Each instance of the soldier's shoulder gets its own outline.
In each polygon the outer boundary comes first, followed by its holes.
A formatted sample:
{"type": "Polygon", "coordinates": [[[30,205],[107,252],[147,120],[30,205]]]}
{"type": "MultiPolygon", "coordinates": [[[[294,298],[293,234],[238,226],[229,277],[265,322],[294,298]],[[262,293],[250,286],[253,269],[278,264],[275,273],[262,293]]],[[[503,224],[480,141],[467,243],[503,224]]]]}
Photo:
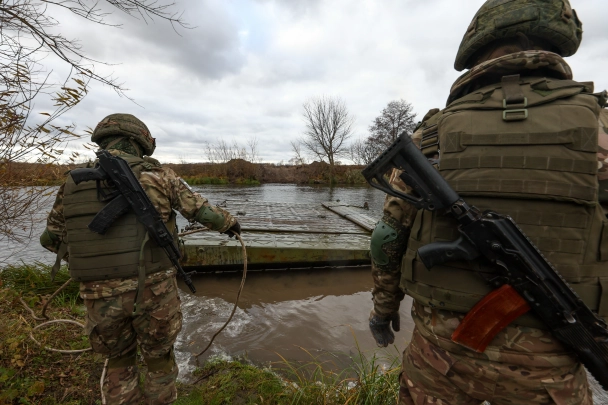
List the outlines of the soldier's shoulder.
{"type": "Polygon", "coordinates": [[[422,120],[416,125],[415,130],[416,131],[420,129],[424,129],[435,124],[438,119],[441,115],[442,110],[438,108],[433,108],[428,111],[424,116],[422,120]]]}

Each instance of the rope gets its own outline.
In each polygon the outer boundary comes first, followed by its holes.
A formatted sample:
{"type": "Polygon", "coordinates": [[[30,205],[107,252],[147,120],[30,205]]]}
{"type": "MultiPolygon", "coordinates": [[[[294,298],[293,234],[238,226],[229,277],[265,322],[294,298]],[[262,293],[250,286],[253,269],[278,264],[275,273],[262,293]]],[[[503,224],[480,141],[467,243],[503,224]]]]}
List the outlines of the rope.
{"type": "Polygon", "coordinates": [[[30,313],[33,319],[37,321],[46,321],[32,328],[29,334],[30,339],[39,346],[43,347],[47,350],[60,353],[69,354],[73,354],[80,353],[92,350],[90,347],[85,349],[69,350],[56,349],[49,346],[45,346],[34,338],[33,333],[34,331],[51,324],[60,323],[65,323],[79,326],[84,329],[84,325],[82,323],[72,320],[67,319],[47,320],[49,319],[46,313],[48,306],[53,299],[72,282],[72,278],[70,278],[49,297],[44,304],[42,310],[41,317],[36,316],[34,310],[29,307],[20,296],[19,300],[22,304],[30,313]]]}
{"type": "Polygon", "coordinates": [[[70,278],[59,288],[54,292],[44,304],[42,310],[41,317],[36,316],[35,312],[29,307],[21,297],[19,297],[19,300],[24,307],[29,311],[33,319],[37,321],[45,321],[49,319],[46,315],[46,311],[50,303],[61,291],[67,287],[72,280],[72,278],[70,278]]]}
{"type": "Polygon", "coordinates": [[[212,337],[210,341],[206,347],[199,353],[194,356],[197,358],[207,351],[210,347],[215,339],[226,327],[232,319],[232,318],[235,313],[239,300],[242,291],[245,283],[247,272],[247,256],[245,244],[240,235],[234,233],[234,234],[241,244],[242,248],[242,253],[244,266],[243,273],[240,286],[237,294],[235,303],[231,313],[227,321],[223,325],[212,337]]]}
{"type": "Polygon", "coordinates": [[[49,319],[46,315],[46,311],[49,304],[56,296],[72,282],[72,278],[70,278],[58,289],[57,289],[45,303],[43,306],[41,316],[45,319],[49,319]]]}
{"type": "Polygon", "coordinates": [[[103,390],[103,388],[105,377],[107,373],[108,366],[109,360],[109,356],[105,361],[104,366],[100,380],[101,400],[102,405],[106,405],[107,403],[103,390]]]}
{"type": "Polygon", "coordinates": [[[33,333],[36,330],[42,327],[50,324],[59,323],[64,323],[73,324],[84,328],[84,325],[81,323],[76,321],[65,319],[60,319],[56,320],[51,320],[40,324],[35,327],[31,330],[29,335],[32,340],[38,345],[45,348],[47,350],[60,353],[69,354],[73,354],[80,353],[88,351],[93,349],[91,347],[84,349],[72,350],[68,350],[56,349],[49,346],[44,346],[34,338],[33,333]]]}

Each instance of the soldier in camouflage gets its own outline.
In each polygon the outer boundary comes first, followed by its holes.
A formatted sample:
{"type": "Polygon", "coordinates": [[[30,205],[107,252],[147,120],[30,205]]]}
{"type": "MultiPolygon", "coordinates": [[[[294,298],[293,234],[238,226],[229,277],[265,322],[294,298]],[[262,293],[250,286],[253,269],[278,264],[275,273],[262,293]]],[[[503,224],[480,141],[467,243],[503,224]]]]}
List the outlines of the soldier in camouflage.
{"type": "MultiPolygon", "coordinates": [[[[570,68],[562,57],[574,54],[582,37],[581,23],[567,0],[489,0],[479,10],[464,36],[455,64],[457,70],[470,69],[455,82],[450,92],[446,110],[432,109],[423,119],[411,137],[428,158],[439,159],[438,169],[453,187],[469,201],[484,209],[492,208],[515,219],[535,243],[546,242],[539,248],[555,264],[577,252],[572,246],[586,239],[570,236],[570,242],[557,247],[542,235],[578,235],[574,229],[588,227],[588,258],[563,273],[588,305],[606,319],[608,314],[600,304],[608,294],[601,289],[600,280],[606,279],[608,252],[608,110],[601,113],[597,150],[586,150],[576,156],[586,158],[585,176],[579,173],[558,175],[584,178],[596,187],[585,198],[572,195],[565,197],[545,196],[542,190],[534,197],[517,187],[522,181],[511,181],[508,198],[499,187],[502,173],[512,174],[523,168],[517,142],[507,138],[513,131],[501,132],[494,138],[475,128],[467,142],[475,146],[474,135],[486,150],[497,150],[506,155],[484,160],[470,155],[453,160],[466,146],[445,144],[452,134],[443,133],[449,119],[458,120],[463,114],[458,106],[467,103],[485,103],[476,115],[485,119],[492,92],[500,92],[502,77],[519,74],[522,78],[517,87],[526,85],[526,77],[537,77],[536,94],[549,97],[554,93],[553,84],[543,89],[543,77],[562,85],[574,85],[570,68]],[[569,214],[559,212],[563,207],[587,214],[571,217],[586,223],[563,224],[569,214]],[[482,183],[481,177],[492,170],[501,170],[493,182],[482,183]],[[594,168],[596,151],[599,164],[594,168]]],[[[399,405],[445,404],[478,404],[485,400],[493,404],[544,404],[593,405],[584,368],[573,355],[556,340],[538,319],[527,313],[498,333],[482,354],[453,342],[451,336],[469,309],[490,290],[482,277],[492,270],[483,262],[452,263],[442,269],[421,267],[415,253],[425,240],[455,240],[453,225],[436,213],[424,213],[401,199],[388,195],[385,201],[383,217],[372,234],[373,307],[369,320],[371,332],[378,345],[385,347],[394,342],[394,331],[400,330],[399,307],[405,294],[413,296],[412,317],[415,325],[412,340],[404,352],[400,382],[399,405]]],[[[582,126],[593,128],[607,93],[590,94],[591,86],[577,84],[578,92],[586,92],[584,98],[594,112],[582,126]]],[[[545,150],[555,150],[550,139],[540,148],[526,138],[521,144],[538,148],[538,157],[528,151],[528,159],[546,159],[545,150]]],[[[411,192],[395,169],[390,178],[391,186],[405,193],[411,192]]],[[[498,113],[487,128],[503,126],[498,113]]],[[[525,112],[511,128],[520,128],[525,112]]],[[[556,167],[552,170],[572,171],[571,167],[556,167]]],[[[539,174],[530,169],[528,176],[539,174]]]]}
{"type": "MultiPolygon", "coordinates": [[[[47,227],[40,239],[42,246],[58,254],[58,265],[62,258],[68,260],[71,277],[80,282],[80,294],[87,308],[85,331],[95,352],[108,357],[108,371],[102,387],[107,404],[170,404],[177,398],[175,383],[178,372],[172,347],[183,324],[176,278],[176,270],[166,258],[164,251],[144,237],[145,232],[132,214],[126,213],[112,225],[106,235],[98,235],[87,229],[86,225],[104,204],[99,202],[95,182],[83,182],[77,187],[69,175],[66,182],[60,187],[53,207],[47,218],[47,227]],[[147,368],[143,389],[141,388],[137,362],[138,347],[147,368]]],[[[186,219],[198,221],[210,229],[231,235],[240,232],[239,222],[223,209],[210,205],[207,199],[196,193],[170,169],[162,167],[155,159],[149,157],[155,149],[155,142],[144,123],[130,114],[112,114],[101,121],[94,130],[91,140],[115,156],[125,159],[138,177],[142,186],[169,229],[175,228],[175,210],[180,212],[186,219]]]]}

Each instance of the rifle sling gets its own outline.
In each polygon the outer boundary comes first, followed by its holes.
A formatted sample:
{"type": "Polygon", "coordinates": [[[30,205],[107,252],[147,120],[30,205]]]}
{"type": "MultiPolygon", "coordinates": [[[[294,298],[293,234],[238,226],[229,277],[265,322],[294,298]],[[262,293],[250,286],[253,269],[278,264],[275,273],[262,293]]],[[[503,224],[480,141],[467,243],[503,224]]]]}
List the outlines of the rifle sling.
{"type": "Polygon", "coordinates": [[[130,204],[122,194],[120,194],[109,202],[103,209],[98,212],[88,226],[90,230],[99,234],[104,235],[115,220],[127,212],[130,208],[130,204]]]}
{"type": "Polygon", "coordinates": [[[62,241],[60,245],[56,256],[56,260],[52,268],[51,273],[51,281],[54,281],[54,279],[61,266],[61,261],[68,251],[68,244],[62,241]]]}
{"type": "Polygon", "coordinates": [[[138,283],[135,302],[134,306],[133,315],[137,315],[139,312],[143,303],[146,274],[145,259],[145,246],[149,240],[149,234],[147,231],[141,246],[140,253],[138,269],[138,283]]]}

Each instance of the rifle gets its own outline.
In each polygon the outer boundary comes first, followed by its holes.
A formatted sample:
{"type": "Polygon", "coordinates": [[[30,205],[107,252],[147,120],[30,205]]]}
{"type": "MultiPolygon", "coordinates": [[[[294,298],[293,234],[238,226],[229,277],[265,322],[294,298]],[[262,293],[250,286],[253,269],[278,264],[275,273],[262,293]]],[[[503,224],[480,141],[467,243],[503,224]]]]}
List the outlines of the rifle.
{"type": "Polygon", "coordinates": [[[104,235],[114,221],[131,209],[133,210],[138,221],[143,224],[149,235],[165,252],[182,277],[192,293],[197,292],[189,275],[184,271],[179,262],[180,254],[171,234],[131,169],[125,160],[112,155],[106,150],[97,151],[98,162],[95,168],[82,168],[73,170],[69,173],[76,184],[86,181],[97,180],[97,187],[100,194],[100,201],[109,201],[103,209],[99,211],[88,226],[91,231],[104,235]],[[104,194],[100,186],[102,180],[110,184],[115,190],[108,195],[104,194]]]}
{"type": "Polygon", "coordinates": [[[370,185],[386,193],[409,202],[417,208],[431,211],[444,210],[458,221],[460,237],[455,241],[431,243],[420,248],[417,253],[427,269],[447,261],[468,260],[483,257],[495,264],[498,271],[498,278],[492,280],[495,287],[502,286],[488,294],[470,310],[452,336],[452,340],[479,352],[483,351],[496,334],[519,316],[531,309],[548,327],[557,339],[577,354],[580,360],[604,388],[608,390],[608,330],[605,321],[592,312],[510,217],[489,210],[482,213],[476,207],[468,205],[452,188],[415,145],[407,134],[403,132],[389,148],[363,170],[363,175],[370,185]],[[388,170],[393,168],[401,170],[400,178],[413,190],[414,194],[407,194],[392,188],[385,176],[388,170]]]}

